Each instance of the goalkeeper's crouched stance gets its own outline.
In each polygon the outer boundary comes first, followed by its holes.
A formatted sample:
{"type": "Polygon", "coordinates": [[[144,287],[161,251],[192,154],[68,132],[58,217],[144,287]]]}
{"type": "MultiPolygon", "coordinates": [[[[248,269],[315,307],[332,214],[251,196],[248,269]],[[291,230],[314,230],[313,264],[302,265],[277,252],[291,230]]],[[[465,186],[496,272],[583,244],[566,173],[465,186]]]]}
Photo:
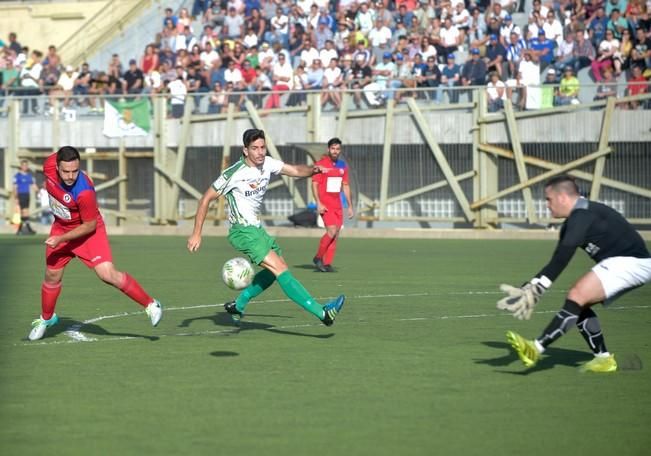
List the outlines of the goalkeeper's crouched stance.
{"type": "Polygon", "coordinates": [[[597,303],[608,304],[622,294],[651,281],[651,256],[642,238],[620,213],[605,205],[582,198],[572,177],[562,175],[551,179],[545,186],[545,198],[553,217],[566,219],[561,228],[559,241],[551,260],[533,279],[519,288],[508,285],[499,287],[508,295],[497,303],[498,308],[513,313],[514,317],[521,320],[530,320],[537,303],[570,261],[577,247],[581,247],[597,264],[574,284],[569,291],[563,306],[536,340],[528,340],[513,331],[506,332],[507,339],[525,365],[530,368],[536,364],[547,347],[576,325],[595,357],[580,368],[585,372],[613,372],[618,369],[614,355],[608,352],[597,314],[590,308],[597,303]]]}

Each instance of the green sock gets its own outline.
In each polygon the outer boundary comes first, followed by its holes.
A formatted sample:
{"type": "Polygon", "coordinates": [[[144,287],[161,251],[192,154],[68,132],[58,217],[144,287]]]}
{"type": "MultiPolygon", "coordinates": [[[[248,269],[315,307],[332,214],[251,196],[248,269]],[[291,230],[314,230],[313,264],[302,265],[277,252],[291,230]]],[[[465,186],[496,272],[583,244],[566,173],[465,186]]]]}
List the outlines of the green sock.
{"type": "Polygon", "coordinates": [[[292,274],[288,269],[278,276],[278,282],[284,293],[293,301],[318,318],[322,320],[324,316],[323,308],[309,293],[297,279],[292,274]]]}
{"type": "Polygon", "coordinates": [[[262,293],[266,289],[273,284],[276,278],[272,272],[266,269],[263,269],[254,276],[252,283],[239,294],[235,301],[237,310],[243,313],[250,300],[262,293]]]}

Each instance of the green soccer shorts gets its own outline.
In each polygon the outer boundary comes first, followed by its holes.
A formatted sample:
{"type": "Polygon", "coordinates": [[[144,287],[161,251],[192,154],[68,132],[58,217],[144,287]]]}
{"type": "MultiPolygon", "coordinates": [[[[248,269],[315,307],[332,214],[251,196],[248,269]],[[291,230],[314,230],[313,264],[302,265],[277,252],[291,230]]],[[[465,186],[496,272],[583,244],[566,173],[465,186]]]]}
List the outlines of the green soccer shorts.
{"type": "Polygon", "coordinates": [[[259,265],[272,249],[280,256],[282,256],[282,252],[275,239],[268,234],[264,229],[260,227],[240,225],[236,224],[231,226],[228,236],[229,243],[238,251],[248,256],[252,262],[259,265]]]}

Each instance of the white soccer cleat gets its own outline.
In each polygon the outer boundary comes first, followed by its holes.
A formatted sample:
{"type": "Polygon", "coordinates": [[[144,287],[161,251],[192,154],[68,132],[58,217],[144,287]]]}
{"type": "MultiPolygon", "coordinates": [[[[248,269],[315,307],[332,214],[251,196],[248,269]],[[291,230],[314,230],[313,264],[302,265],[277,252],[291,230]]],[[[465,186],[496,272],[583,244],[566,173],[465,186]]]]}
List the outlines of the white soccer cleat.
{"type": "Polygon", "coordinates": [[[32,341],[39,340],[43,338],[48,327],[52,326],[58,323],[58,318],[56,314],[53,314],[49,320],[45,320],[41,317],[40,317],[32,322],[32,327],[33,327],[28,336],[29,340],[32,341]]]}
{"type": "Polygon", "coordinates": [[[162,318],[163,310],[159,300],[155,300],[147,306],[145,310],[146,314],[149,316],[152,326],[156,327],[162,318]]]}

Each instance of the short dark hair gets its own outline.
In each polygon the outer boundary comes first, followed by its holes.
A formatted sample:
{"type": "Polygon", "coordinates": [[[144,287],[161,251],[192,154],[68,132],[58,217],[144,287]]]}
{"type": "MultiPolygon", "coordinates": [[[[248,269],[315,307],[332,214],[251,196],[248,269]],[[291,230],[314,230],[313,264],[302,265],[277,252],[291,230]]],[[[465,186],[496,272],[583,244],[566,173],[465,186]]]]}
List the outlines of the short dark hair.
{"type": "Polygon", "coordinates": [[[561,174],[550,179],[545,183],[545,188],[549,188],[551,187],[554,191],[559,192],[567,193],[569,195],[578,195],[580,194],[578,186],[576,183],[575,179],[571,176],[565,174],[561,174]]]}
{"type": "Polygon", "coordinates": [[[57,152],[57,166],[61,162],[69,162],[81,159],[80,154],[78,150],[72,146],[65,146],[60,148],[57,152]]]}
{"type": "Polygon", "coordinates": [[[330,139],[327,144],[328,148],[329,148],[334,145],[342,145],[342,141],[337,137],[334,137],[330,139]]]}
{"type": "Polygon", "coordinates": [[[259,139],[265,140],[265,134],[263,130],[257,129],[248,129],[244,132],[243,137],[243,143],[244,147],[248,147],[251,143],[259,139]]]}

